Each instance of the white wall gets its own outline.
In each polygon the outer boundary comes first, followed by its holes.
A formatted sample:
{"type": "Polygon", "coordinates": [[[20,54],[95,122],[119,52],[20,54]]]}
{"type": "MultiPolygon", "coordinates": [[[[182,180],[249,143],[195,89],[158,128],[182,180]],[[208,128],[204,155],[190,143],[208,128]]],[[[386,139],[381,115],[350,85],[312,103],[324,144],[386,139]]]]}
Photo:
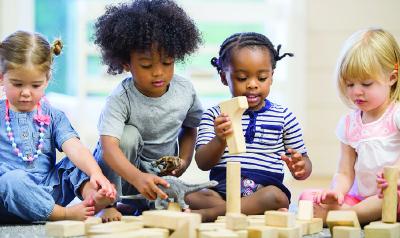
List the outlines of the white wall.
{"type": "Polygon", "coordinates": [[[0,39],[2,40],[8,35],[12,33],[17,30],[23,30],[32,31],[34,28],[34,0],[0,0],[0,39]]]}
{"type": "Polygon", "coordinates": [[[300,94],[305,99],[306,117],[306,122],[304,126],[305,137],[314,167],[313,175],[331,176],[335,171],[338,159],[339,149],[339,144],[334,133],[339,118],[348,110],[338,96],[333,76],[337,58],[345,39],[354,32],[362,28],[373,26],[381,27],[391,32],[399,42],[400,38],[400,26],[399,21],[400,1],[396,0],[349,0],[304,0],[306,12],[306,26],[304,30],[306,38],[306,53],[304,89],[300,94]]]}

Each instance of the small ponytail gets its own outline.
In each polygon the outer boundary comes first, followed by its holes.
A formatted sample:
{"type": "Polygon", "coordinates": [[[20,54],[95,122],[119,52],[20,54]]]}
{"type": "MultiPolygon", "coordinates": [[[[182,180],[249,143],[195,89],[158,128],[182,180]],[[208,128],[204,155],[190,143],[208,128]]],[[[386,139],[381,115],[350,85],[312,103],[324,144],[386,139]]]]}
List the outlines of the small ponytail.
{"type": "Polygon", "coordinates": [[[214,57],[211,59],[211,65],[216,68],[218,73],[221,73],[222,69],[220,62],[220,60],[218,58],[214,57]]]}
{"type": "Polygon", "coordinates": [[[276,53],[275,60],[278,61],[279,61],[287,56],[292,57],[295,55],[292,53],[285,53],[281,55],[280,56],[281,45],[278,45],[276,50],[277,54],[276,53]]]}
{"type": "Polygon", "coordinates": [[[53,43],[53,44],[51,48],[52,53],[57,56],[61,54],[61,51],[63,47],[63,44],[61,40],[60,39],[56,39],[53,43]]]}

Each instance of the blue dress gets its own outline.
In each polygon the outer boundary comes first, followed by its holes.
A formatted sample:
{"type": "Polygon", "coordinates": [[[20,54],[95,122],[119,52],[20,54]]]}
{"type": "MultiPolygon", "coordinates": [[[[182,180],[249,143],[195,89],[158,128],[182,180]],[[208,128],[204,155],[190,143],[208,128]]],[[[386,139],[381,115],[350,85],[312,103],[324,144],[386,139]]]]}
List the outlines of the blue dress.
{"type": "MultiPolygon", "coordinates": [[[[59,163],[56,163],[56,149],[62,151],[62,144],[69,139],[78,136],[63,112],[54,108],[47,102],[42,102],[42,115],[50,115],[50,125],[44,125],[45,130],[44,141],[42,151],[38,158],[31,162],[24,161],[14,153],[11,143],[7,135],[5,118],[6,112],[5,100],[0,100],[0,223],[6,223],[40,221],[47,220],[54,208],[55,204],[65,206],[71,202],[76,196],[81,197],[79,190],[83,182],[87,181],[89,177],[81,171],[67,158],[62,159],[59,163]]],[[[17,146],[24,155],[35,155],[39,141],[39,131],[40,125],[32,118],[37,114],[37,110],[30,112],[16,112],[9,110],[10,124],[17,146]]]]}

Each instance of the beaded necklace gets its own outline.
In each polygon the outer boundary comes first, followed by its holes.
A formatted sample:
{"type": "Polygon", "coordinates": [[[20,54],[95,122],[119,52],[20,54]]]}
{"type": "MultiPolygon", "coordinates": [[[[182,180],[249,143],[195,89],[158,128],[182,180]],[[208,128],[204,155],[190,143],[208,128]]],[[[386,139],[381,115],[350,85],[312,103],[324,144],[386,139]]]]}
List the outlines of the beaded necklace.
{"type": "Polygon", "coordinates": [[[44,115],[43,116],[40,102],[38,102],[37,107],[37,115],[34,116],[34,120],[38,123],[40,127],[39,130],[39,140],[35,154],[33,156],[29,154],[28,155],[24,155],[18,147],[15,141],[14,135],[11,126],[9,112],[9,108],[10,108],[8,99],[6,99],[6,116],[5,114],[6,127],[7,135],[11,144],[14,153],[24,161],[31,162],[35,159],[37,159],[42,152],[42,150],[44,142],[44,137],[46,129],[45,130],[44,125],[49,125],[50,123],[50,116],[48,115],[44,115]]]}

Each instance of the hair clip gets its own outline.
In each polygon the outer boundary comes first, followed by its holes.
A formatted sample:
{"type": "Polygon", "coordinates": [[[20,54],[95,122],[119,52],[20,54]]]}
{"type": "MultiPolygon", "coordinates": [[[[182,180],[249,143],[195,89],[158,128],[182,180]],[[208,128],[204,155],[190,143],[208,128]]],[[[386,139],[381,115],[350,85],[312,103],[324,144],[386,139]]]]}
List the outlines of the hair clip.
{"type": "Polygon", "coordinates": [[[398,64],[397,62],[394,66],[394,70],[398,70],[398,64]]]}

